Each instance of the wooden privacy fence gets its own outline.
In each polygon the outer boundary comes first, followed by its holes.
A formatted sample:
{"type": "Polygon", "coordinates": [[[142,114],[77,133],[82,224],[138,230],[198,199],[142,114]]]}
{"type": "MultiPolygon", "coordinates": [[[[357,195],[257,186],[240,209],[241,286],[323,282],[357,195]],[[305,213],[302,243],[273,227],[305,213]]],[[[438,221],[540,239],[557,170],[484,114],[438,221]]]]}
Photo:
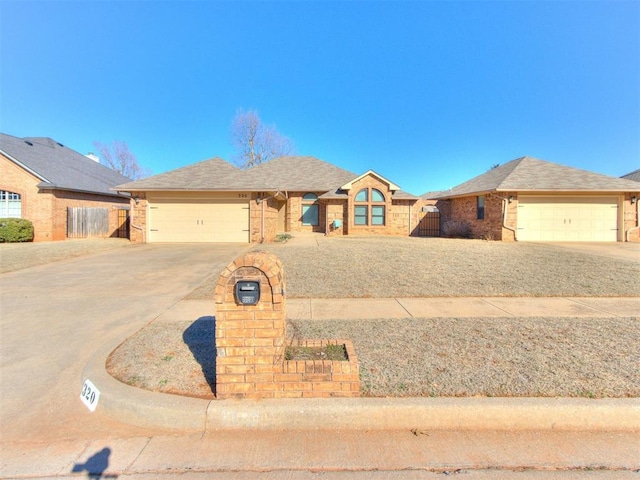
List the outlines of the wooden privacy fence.
{"type": "Polygon", "coordinates": [[[431,211],[429,212],[424,212],[424,216],[420,220],[418,227],[418,235],[422,237],[440,237],[440,214],[437,210],[436,212],[431,211]]]}
{"type": "Polygon", "coordinates": [[[76,207],[67,207],[67,238],[109,237],[109,208],[76,207]]]}

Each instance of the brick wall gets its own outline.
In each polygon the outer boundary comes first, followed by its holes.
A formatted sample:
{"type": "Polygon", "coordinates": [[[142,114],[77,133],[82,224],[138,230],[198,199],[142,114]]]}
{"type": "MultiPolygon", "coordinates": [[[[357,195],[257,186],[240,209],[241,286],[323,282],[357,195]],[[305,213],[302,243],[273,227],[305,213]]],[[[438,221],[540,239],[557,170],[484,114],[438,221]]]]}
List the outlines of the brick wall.
{"type": "MultiPolygon", "coordinates": [[[[471,228],[473,237],[494,240],[514,241],[514,232],[503,227],[503,200],[497,196],[491,195],[485,195],[484,219],[478,219],[477,196],[471,196],[438,201],[436,204],[441,214],[441,225],[448,221],[461,221],[467,223],[471,228]]],[[[517,218],[517,200],[511,203],[507,203],[507,225],[515,229],[517,218]]],[[[501,193],[500,197],[507,198],[515,193],[501,193]]]]}
{"type": "Polygon", "coordinates": [[[252,194],[250,204],[250,241],[256,243],[260,242],[264,239],[265,242],[273,242],[278,232],[278,200],[275,198],[270,198],[272,194],[265,192],[257,192],[252,194]],[[259,202],[258,199],[267,199],[259,202]],[[264,220],[264,228],[263,225],[263,218],[264,220]]]}
{"type": "Polygon", "coordinates": [[[147,210],[148,202],[145,192],[131,192],[130,209],[130,241],[133,243],[146,243],[147,227],[147,210]]]}
{"type": "Polygon", "coordinates": [[[324,200],[322,203],[322,207],[326,212],[326,231],[328,235],[336,236],[348,234],[348,218],[347,211],[345,208],[345,202],[342,200],[324,200]],[[334,220],[338,220],[341,222],[341,226],[336,228],[333,225],[334,220]]]}
{"type": "Polygon", "coordinates": [[[216,285],[214,297],[216,306],[215,330],[216,346],[216,397],[220,399],[231,398],[261,398],[323,396],[359,396],[359,372],[352,345],[347,346],[353,357],[350,362],[307,362],[285,361],[284,356],[286,345],[286,324],[285,278],[281,262],[275,255],[265,252],[252,252],[237,258],[223,270],[216,285]],[[241,279],[260,282],[260,301],[256,306],[242,305],[236,301],[234,290],[236,282],[241,279]]]}
{"type": "Polygon", "coordinates": [[[326,210],[322,201],[318,200],[318,225],[302,225],[302,210],[303,204],[308,204],[311,202],[305,202],[302,197],[307,193],[315,193],[318,197],[326,192],[310,191],[304,192],[289,192],[287,204],[287,220],[286,224],[288,232],[314,232],[325,233],[327,219],[326,214],[326,210]]]}
{"type": "Polygon", "coordinates": [[[623,206],[623,228],[624,236],[623,241],[635,242],[640,242],[640,228],[634,228],[638,226],[638,202],[640,202],[640,194],[634,193],[628,193],[624,195],[623,206]],[[631,197],[636,197],[636,203],[631,203],[631,197]]]}
{"type": "Polygon", "coordinates": [[[31,221],[34,227],[34,242],[41,241],[53,240],[52,211],[53,213],[53,197],[50,192],[40,194],[37,186],[41,180],[19,167],[13,162],[0,154],[0,189],[17,193],[21,195],[22,211],[22,217],[31,221]]]}
{"type": "MultiPolygon", "coordinates": [[[[369,174],[353,184],[348,193],[348,199],[345,207],[347,220],[345,223],[348,234],[357,235],[393,235],[406,236],[410,235],[419,220],[420,201],[410,200],[392,200],[392,193],[386,183],[369,174]],[[356,205],[365,205],[355,202],[355,197],[362,188],[376,188],[385,196],[385,225],[355,225],[354,213],[356,205]]],[[[376,204],[369,204],[369,216],[371,213],[371,206],[376,204]]]]}

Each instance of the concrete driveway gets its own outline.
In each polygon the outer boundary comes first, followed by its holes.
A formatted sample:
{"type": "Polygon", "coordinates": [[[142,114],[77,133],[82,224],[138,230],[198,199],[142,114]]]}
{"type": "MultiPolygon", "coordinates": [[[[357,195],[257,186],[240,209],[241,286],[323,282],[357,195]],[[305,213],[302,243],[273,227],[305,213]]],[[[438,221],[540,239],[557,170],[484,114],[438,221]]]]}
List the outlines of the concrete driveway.
{"type": "Polygon", "coordinates": [[[0,274],[0,428],[3,442],[92,438],[113,432],[114,422],[98,413],[91,414],[79,400],[82,371],[94,354],[106,345],[117,346],[121,341],[164,312],[200,284],[208,275],[219,272],[230,261],[250,246],[242,244],[199,245],[195,244],[171,244],[167,245],[136,245],[8,273],[0,274]]]}
{"type": "Polygon", "coordinates": [[[613,258],[617,258],[634,261],[640,263],[640,243],[620,242],[535,242],[545,245],[564,248],[584,253],[613,258]]]}

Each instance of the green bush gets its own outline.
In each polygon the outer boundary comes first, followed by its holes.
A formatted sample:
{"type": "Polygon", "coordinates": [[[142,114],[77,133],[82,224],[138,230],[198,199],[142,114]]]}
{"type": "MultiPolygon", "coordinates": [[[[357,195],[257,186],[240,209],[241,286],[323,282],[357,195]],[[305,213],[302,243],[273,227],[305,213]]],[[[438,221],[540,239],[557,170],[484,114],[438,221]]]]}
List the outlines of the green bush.
{"type": "Polygon", "coordinates": [[[34,234],[34,230],[32,222],[26,219],[14,218],[0,218],[0,243],[7,242],[28,242],[33,240],[34,234]]]}

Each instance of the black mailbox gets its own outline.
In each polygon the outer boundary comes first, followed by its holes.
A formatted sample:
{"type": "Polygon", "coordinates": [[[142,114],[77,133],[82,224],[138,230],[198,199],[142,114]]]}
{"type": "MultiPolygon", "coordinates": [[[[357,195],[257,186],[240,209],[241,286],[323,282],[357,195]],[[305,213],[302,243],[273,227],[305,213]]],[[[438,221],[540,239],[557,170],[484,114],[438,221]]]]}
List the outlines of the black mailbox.
{"type": "Polygon", "coordinates": [[[235,292],[236,298],[239,304],[244,305],[255,305],[259,302],[260,296],[260,282],[256,281],[238,281],[235,286],[235,292]]]}

